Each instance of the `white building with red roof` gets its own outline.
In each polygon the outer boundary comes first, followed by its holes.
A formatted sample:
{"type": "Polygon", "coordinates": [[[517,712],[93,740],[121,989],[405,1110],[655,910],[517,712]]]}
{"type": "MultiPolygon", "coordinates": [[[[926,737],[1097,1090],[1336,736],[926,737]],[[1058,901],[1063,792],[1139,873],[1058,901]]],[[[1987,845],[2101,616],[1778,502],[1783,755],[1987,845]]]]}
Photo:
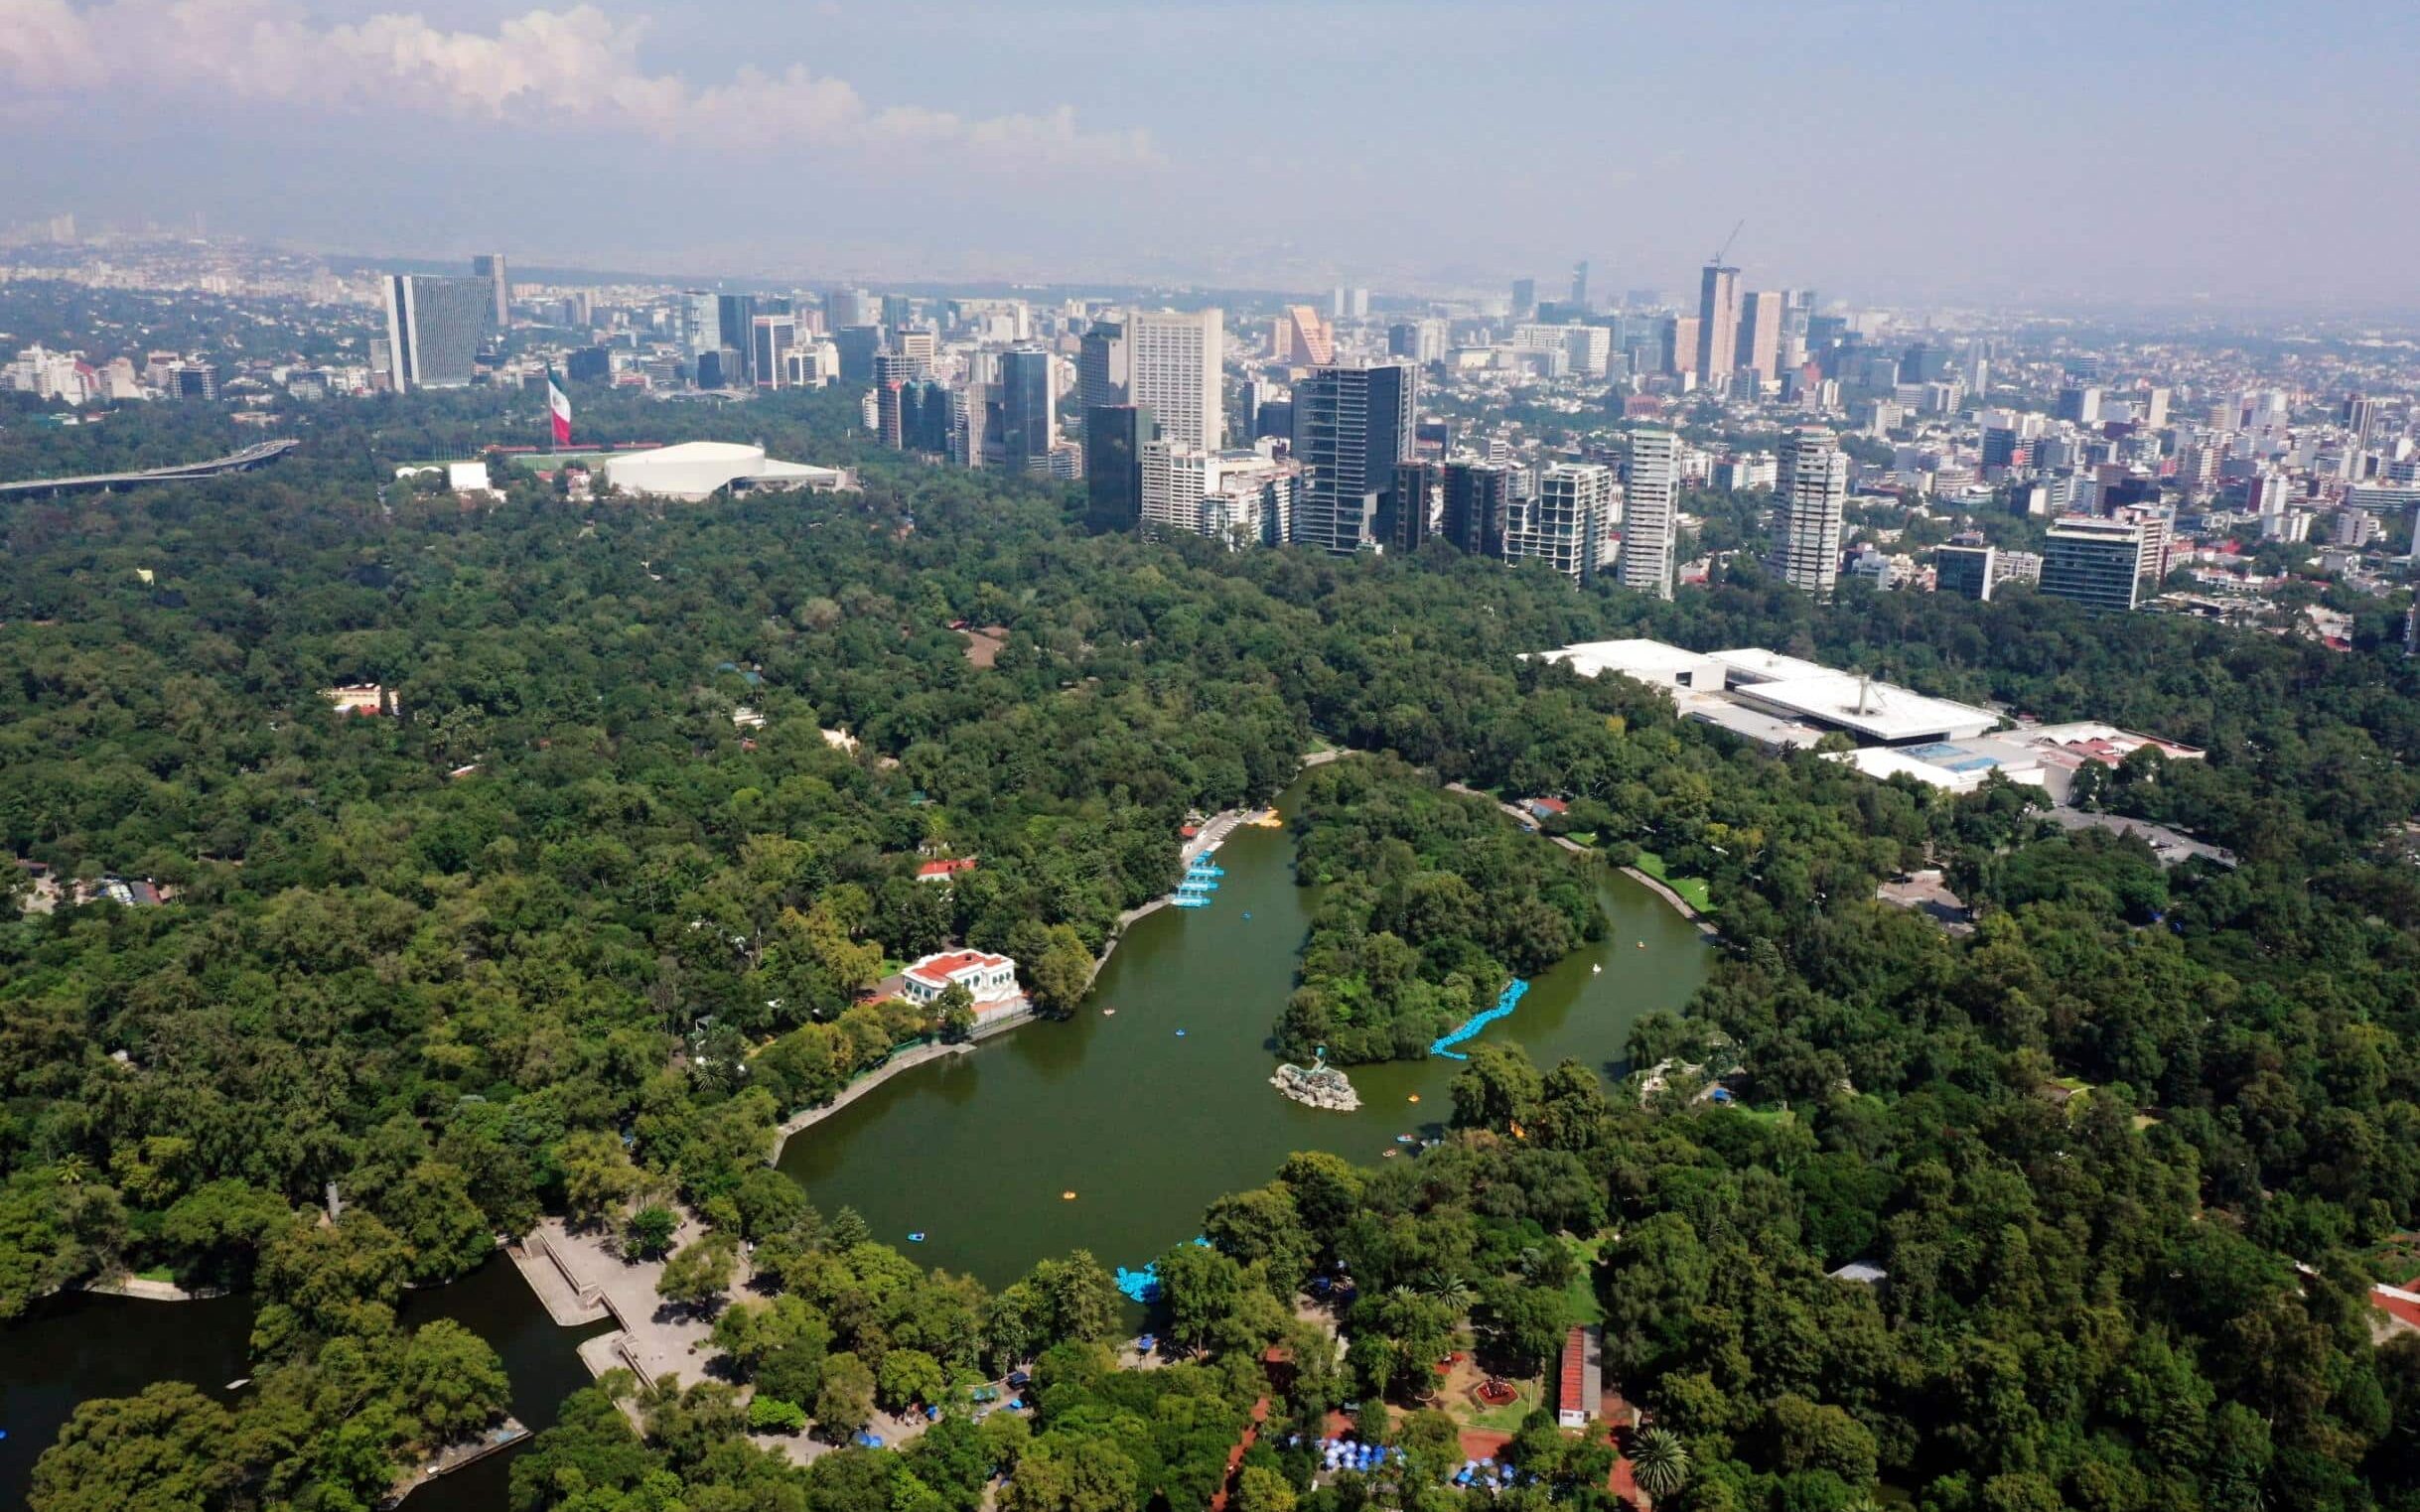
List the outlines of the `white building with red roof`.
{"type": "Polygon", "coordinates": [[[978,1011],[1011,1005],[1023,998],[1016,979],[1016,963],[1008,956],[968,949],[927,954],[907,968],[901,975],[902,993],[919,1006],[929,1006],[953,983],[967,988],[978,1011]]]}

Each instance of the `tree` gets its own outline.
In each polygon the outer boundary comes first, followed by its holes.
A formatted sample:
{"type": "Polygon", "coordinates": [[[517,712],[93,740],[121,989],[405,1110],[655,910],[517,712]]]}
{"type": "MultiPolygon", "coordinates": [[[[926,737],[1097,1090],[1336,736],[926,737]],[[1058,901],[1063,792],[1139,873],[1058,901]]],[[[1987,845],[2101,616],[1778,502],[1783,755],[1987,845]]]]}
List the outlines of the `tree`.
{"type": "Polygon", "coordinates": [[[703,1312],[714,1311],[731,1285],[738,1260],[738,1244],[734,1235],[718,1230],[702,1236],[674,1254],[665,1264],[657,1282],[657,1294],[672,1305],[703,1312]]]}
{"type": "Polygon", "coordinates": [[[1451,1089],[1456,1127],[1483,1128],[1505,1134],[1535,1118],[1544,1089],[1540,1074],[1516,1044],[1481,1042],[1471,1047],[1469,1063],[1457,1073],[1451,1089]]]}
{"type": "Polygon", "coordinates": [[[854,1351],[831,1354],[823,1363],[812,1415],[828,1434],[838,1438],[859,1431],[873,1415],[875,1376],[854,1351]]]}
{"type": "Polygon", "coordinates": [[[241,1467],[229,1456],[233,1426],[231,1414],[188,1383],[159,1382],[130,1398],[88,1400],[78,1405],[57,1441],[35,1463],[28,1504],[35,1512],[166,1512],[225,1505],[243,1479],[241,1467]]]}
{"type": "Polygon", "coordinates": [[[1050,927],[1046,948],[1027,967],[1037,1008],[1047,1013],[1066,1014],[1079,1006],[1089,989],[1094,964],[1092,954],[1072,927],[1063,922],[1050,927]]]}
{"type": "Polygon", "coordinates": [[[1270,1284],[1281,1296],[1291,1297],[1311,1265],[1311,1244],[1291,1191],[1280,1182],[1219,1198],[1210,1205],[1204,1222],[1205,1232],[1222,1252],[1244,1265],[1265,1264],[1270,1284]]]}
{"type": "Polygon", "coordinates": [[[808,1417],[803,1409],[795,1403],[759,1394],[748,1405],[747,1422],[750,1433],[758,1434],[794,1435],[804,1431],[808,1417]]]}
{"type": "Polygon", "coordinates": [[[1297,1500],[1294,1490],[1279,1473],[1263,1466],[1247,1464],[1239,1470],[1233,1504],[1237,1512],[1294,1512],[1297,1500]]]}
{"type": "Polygon", "coordinates": [[[478,1335],[451,1319],[436,1319],[415,1330],[404,1346],[396,1377],[401,1410],[419,1426],[412,1439],[428,1447],[471,1436],[502,1413],[509,1400],[510,1386],[496,1351],[478,1335]]]}
{"type": "Polygon", "coordinates": [[[930,1354],[911,1347],[886,1350],[877,1371],[878,1386],[877,1397],[882,1406],[895,1413],[903,1413],[916,1405],[937,1401],[946,1383],[941,1366],[930,1354]]]}
{"type": "Polygon", "coordinates": [[[962,983],[952,981],[933,1003],[933,1018],[939,1029],[940,1036],[946,1042],[963,1042],[970,1037],[976,1019],[971,991],[962,983]]]}
{"type": "Polygon", "coordinates": [[[1429,1408],[1410,1414],[1402,1425],[1402,1444],[1414,1473],[1433,1484],[1440,1484],[1455,1472],[1463,1460],[1459,1425],[1446,1413],[1429,1408]]]}
{"type": "Polygon", "coordinates": [[[565,1205],[575,1223],[600,1223],[630,1199],[640,1185],[641,1173],[619,1139],[603,1130],[579,1130],[568,1136],[557,1150],[555,1159],[561,1170],[565,1205]]]}
{"type": "Polygon", "coordinates": [[[1242,1268],[1232,1259],[1212,1248],[1187,1243],[1176,1246],[1157,1262],[1157,1271],[1171,1338],[1197,1349],[1228,1335],[1243,1313],[1248,1282],[1242,1268]]]}
{"type": "Polygon", "coordinates": [[[624,1224],[624,1253],[634,1259],[651,1259],[661,1255],[670,1244],[679,1226],[679,1214],[663,1203],[649,1203],[631,1214],[624,1224]]]}
{"type": "Polygon", "coordinates": [[[409,1255],[409,1280],[422,1285],[447,1280],[474,1267],[494,1249],[494,1231],[486,1215],[472,1197],[462,1169],[433,1160],[420,1161],[378,1198],[374,1209],[402,1241],[409,1255]]]}
{"type": "Polygon", "coordinates": [[[1661,1427],[1650,1426],[1640,1431],[1630,1455],[1637,1485],[1651,1498],[1659,1501],[1674,1495],[1687,1483],[1692,1461],[1686,1446],[1677,1435],[1661,1427]]]}
{"type": "Polygon", "coordinates": [[[1139,1503],[1139,1476],[1133,1461],[1107,1439],[1046,1434],[1036,1440],[1020,1457],[1014,1477],[999,1493],[1001,1512],[1131,1512],[1139,1503]]]}
{"type": "Polygon", "coordinates": [[[291,1223],[291,1209],[282,1199],[236,1178],[209,1182],[177,1199],[161,1220],[160,1239],[172,1248],[181,1278],[188,1287],[215,1286],[233,1289],[249,1286],[260,1247],[291,1223]]]}
{"type": "MultiPolygon", "coordinates": [[[[291,1346],[304,1340],[280,1337],[286,1318],[306,1338],[351,1330],[383,1331],[391,1322],[391,1307],[402,1292],[410,1257],[404,1243],[372,1214],[351,1208],[333,1225],[296,1221],[263,1249],[256,1279],[267,1304],[255,1328],[256,1347],[265,1337],[291,1346]]],[[[267,1352],[282,1352],[276,1343],[267,1352]]]]}
{"type": "Polygon", "coordinates": [[[1110,1275],[1088,1251],[1077,1249],[1063,1260],[1039,1262],[1029,1275],[1032,1296],[1040,1300],[1042,1329],[1048,1340],[1098,1340],[1116,1333],[1123,1302],[1110,1275]]]}

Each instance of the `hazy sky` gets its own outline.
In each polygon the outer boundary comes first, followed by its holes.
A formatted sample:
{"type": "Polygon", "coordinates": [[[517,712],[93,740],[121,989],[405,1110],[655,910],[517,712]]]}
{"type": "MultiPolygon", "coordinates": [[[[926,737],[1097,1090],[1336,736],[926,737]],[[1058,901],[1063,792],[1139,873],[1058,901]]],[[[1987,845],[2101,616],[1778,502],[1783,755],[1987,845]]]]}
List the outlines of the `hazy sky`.
{"type": "Polygon", "coordinates": [[[950,0],[618,0],[548,11],[471,0],[0,0],[0,222],[71,209],[92,222],[208,213],[213,226],[336,250],[449,256],[492,245],[533,262],[808,276],[1197,280],[1276,287],[1488,288],[1525,272],[1558,289],[1574,257],[1592,258],[1595,288],[1683,287],[1737,218],[1748,220],[1733,253],[1752,286],[1807,285],[1868,299],[2182,299],[2420,308],[2420,103],[2407,78],[2420,25],[2413,0],[1837,4],[1719,0],[1655,5],[950,0]]]}

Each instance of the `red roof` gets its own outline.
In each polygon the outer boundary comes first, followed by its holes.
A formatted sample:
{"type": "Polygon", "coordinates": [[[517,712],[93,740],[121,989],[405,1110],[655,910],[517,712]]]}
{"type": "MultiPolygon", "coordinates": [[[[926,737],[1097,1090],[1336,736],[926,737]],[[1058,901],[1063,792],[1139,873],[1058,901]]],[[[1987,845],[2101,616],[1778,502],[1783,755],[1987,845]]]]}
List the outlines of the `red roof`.
{"type": "Polygon", "coordinates": [[[974,869],[977,864],[976,858],[957,858],[925,862],[919,867],[918,878],[946,878],[974,869]]]}
{"type": "Polygon", "coordinates": [[[975,950],[962,950],[931,956],[918,962],[907,969],[906,975],[913,976],[937,987],[946,987],[952,974],[979,966],[1008,965],[1008,958],[975,950]]]}
{"type": "Polygon", "coordinates": [[[2404,1288],[2389,1288],[2382,1285],[2373,1288],[2370,1297],[2373,1306],[2409,1326],[2420,1328],[2420,1279],[2416,1279],[2412,1285],[2404,1288]]]}
{"type": "Polygon", "coordinates": [[[1585,1327],[1575,1326],[1569,1329],[1560,1359],[1558,1408],[1568,1410],[1582,1403],[1585,1386],[1587,1339],[1585,1327]]]}

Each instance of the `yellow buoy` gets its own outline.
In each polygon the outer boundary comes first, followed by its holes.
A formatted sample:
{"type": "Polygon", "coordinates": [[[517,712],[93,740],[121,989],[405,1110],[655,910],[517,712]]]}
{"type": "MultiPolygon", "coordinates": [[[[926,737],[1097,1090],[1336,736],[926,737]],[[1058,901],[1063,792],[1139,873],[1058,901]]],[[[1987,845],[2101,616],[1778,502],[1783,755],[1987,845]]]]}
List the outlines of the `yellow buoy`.
{"type": "Polygon", "coordinates": [[[1063,1200],[1074,1200],[1077,1194],[1073,1189],[1063,1191],[1063,1200]]]}
{"type": "Polygon", "coordinates": [[[1419,1094],[1409,1094],[1408,1102],[1416,1104],[1421,1101],[1419,1094]]]}

